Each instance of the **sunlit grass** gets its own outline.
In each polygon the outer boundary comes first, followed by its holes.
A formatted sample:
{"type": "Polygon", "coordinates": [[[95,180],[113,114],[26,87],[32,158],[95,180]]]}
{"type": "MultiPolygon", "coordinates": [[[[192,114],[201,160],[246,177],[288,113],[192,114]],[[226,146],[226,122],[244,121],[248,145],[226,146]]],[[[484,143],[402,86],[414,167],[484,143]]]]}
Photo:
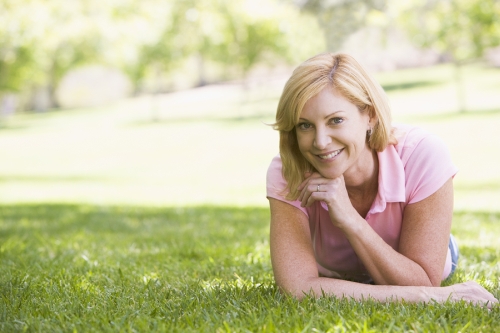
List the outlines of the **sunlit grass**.
{"type": "Polygon", "coordinates": [[[244,104],[227,102],[235,108],[229,113],[224,105],[225,112],[211,113],[214,102],[201,102],[184,101],[189,110],[183,109],[181,101],[173,101],[176,109],[163,108],[158,122],[150,119],[150,99],[140,98],[98,110],[80,110],[54,111],[45,118],[40,115],[23,115],[5,120],[4,127],[0,129],[0,154],[8,163],[0,163],[0,201],[5,202],[70,202],[164,204],[194,204],[207,203],[244,205],[249,204],[265,204],[263,181],[268,163],[277,152],[276,134],[257,112],[257,118],[248,116],[248,108],[252,106],[258,111],[263,103],[270,110],[276,100],[244,104]]]}
{"type": "MultiPolygon", "coordinates": [[[[279,95],[284,83],[284,77],[255,81],[245,90],[234,84],[206,87],[153,98],[146,96],[95,109],[54,111],[43,114],[22,114],[0,120],[0,202],[53,202],[115,204],[177,205],[209,204],[248,205],[265,206],[265,174],[269,162],[278,152],[278,135],[267,124],[272,123],[279,95]]],[[[395,121],[419,125],[437,134],[445,140],[460,171],[455,179],[457,209],[498,210],[500,176],[495,165],[500,164],[500,132],[497,127],[500,122],[500,69],[489,68],[482,64],[474,64],[464,69],[469,112],[464,114],[457,113],[452,67],[448,65],[383,73],[375,75],[388,90],[395,121]]]]}
{"type": "MultiPolygon", "coordinates": [[[[274,284],[268,249],[268,209],[258,207],[237,208],[208,206],[159,208],[77,205],[1,205],[0,210],[0,332],[25,331],[61,332],[74,331],[250,332],[299,332],[303,331],[358,332],[402,331],[491,332],[500,330],[500,307],[495,307],[491,311],[462,304],[379,304],[369,301],[361,303],[331,298],[309,299],[299,302],[281,295],[274,284]]],[[[460,269],[449,283],[475,279],[496,295],[500,296],[499,265],[500,247],[493,235],[500,234],[500,214],[456,213],[453,231],[461,246],[460,269]]]]}
{"type": "MultiPolygon", "coordinates": [[[[448,63],[427,68],[414,68],[395,71],[378,73],[376,76],[389,94],[395,118],[418,118],[424,116],[431,116],[456,114],[459,109],[454,66],[448,63]]],[[[471,112],[500,109],[499,93],[500,89],[500,68],[495,68],[483,63],[474,63],[463,67],[462,76],[463,95],[466,110],[471,112]]]]}

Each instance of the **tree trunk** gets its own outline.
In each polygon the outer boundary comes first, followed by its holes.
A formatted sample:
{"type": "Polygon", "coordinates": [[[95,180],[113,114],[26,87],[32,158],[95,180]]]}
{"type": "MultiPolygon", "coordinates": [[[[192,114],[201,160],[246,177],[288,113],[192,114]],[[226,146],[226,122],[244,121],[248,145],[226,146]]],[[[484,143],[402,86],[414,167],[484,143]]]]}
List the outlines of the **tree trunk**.
{"type": "Polygon", "coordinates": [[[454,61],[455,82],[457,97],[458,108],[460,113],[462,113],[466,112],[466,100],[465,96],[466,92],[464,88],[463,75],[463,65],[461,61],[457,60],[454,61]]]}
{"type": "Polygon", "coordinates": [[[205,61],[202,55],[200,54],[197,55],[198,75],[198,85],[199,87],[204,86],[207,84],[206,74],[205,65],[205,61]]]}
{"type": "Polygon", "coordinates": [[[60,106],[57,100],[56,95],[56,91],[58,82],[56,73],[56,67],[57,65],[55,61],[54,61],[50,69],[47,87],[49,94],[49,108],[59,108],[60,106]]]}
{"type": "Polygon", "coordinates": [[[152,93],[151,98],[151,120],[152,122],[156,122],[160,121],[160,103],[161,83],[162,73],[160,69],[157,66],[155,69],[155,91],[152,93]]]}

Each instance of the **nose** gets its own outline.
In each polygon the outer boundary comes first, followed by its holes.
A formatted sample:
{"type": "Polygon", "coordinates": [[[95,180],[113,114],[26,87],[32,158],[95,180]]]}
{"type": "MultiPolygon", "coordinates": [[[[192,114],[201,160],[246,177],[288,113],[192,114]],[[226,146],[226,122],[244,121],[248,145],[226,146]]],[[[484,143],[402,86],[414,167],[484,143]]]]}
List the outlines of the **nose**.
{"type": "Polygon", "coordinates": [[[322,150],[326,148],[331,141],[331,139],[326,130],[321,128],[317,128],[315,134],[314,143],[313,143],[315,148],[319,150],[322,150]]]}

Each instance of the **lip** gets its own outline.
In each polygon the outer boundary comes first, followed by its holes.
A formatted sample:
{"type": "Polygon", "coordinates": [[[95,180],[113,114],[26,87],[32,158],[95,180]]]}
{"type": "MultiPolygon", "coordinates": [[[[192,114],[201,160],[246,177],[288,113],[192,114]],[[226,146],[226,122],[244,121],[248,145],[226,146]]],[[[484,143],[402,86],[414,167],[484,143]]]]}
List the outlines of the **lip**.
{"type": "Polygon", "coordinates": [[[335,150],[320,154],[315,154],[315,155],[317,159],[318,160],[322,162],[327,162],[331,161],[335,159],[343,152],[344,148],[339,149],[335,150]],[[329,158],[323,158],[319,156],[326,156],[336,153],[335,155],[329,158]]]}

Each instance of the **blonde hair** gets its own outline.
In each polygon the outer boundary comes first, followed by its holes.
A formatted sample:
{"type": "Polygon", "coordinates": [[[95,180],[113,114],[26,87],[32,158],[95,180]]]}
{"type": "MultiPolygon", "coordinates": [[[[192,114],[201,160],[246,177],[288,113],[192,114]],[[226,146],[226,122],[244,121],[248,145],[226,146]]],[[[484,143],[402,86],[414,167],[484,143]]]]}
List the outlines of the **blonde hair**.
{"type": "Polygon", "coordinates": [[[340,54],[323,53],[310,58],[297,67],[287,82],[285,86],[278,105],[275,122],[272,127],[280,132],[280,153],[283,165],[282,173],[288,184],[284,192],[288,191],[286,198],[290,200],[296,200],[299,194],[297,188],[304,179],[305,172],[315,171],[312,165],[304,158],[299,150],[295,128],[303,108],[307,101],[316,95],[327,86],[330,86],[358,108],[361,112],[368,111],[370,118],[374,117],[377,121],[368,140],[369,147],[377,151],[383,151],[388,144],[398,143],[392,133],[390,108],[385,93],[382,88],[364,69],[354,58],[346,54],[340,54]]]}

